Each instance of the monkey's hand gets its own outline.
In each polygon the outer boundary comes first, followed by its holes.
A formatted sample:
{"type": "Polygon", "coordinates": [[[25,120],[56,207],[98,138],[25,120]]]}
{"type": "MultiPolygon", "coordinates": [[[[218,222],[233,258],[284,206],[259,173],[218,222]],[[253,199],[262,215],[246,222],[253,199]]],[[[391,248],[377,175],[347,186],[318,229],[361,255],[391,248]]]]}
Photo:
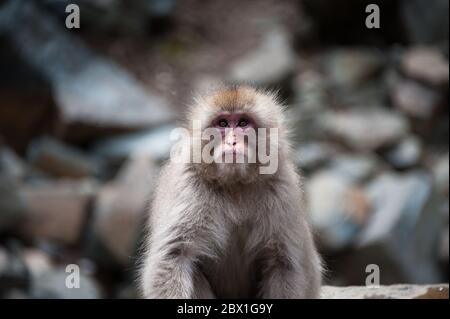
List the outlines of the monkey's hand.
{"type": "Polygon", "coordinates": [[[320,285],[320,271],[316,268],[311,260],[317,258],[317,256],[311,256],[311,259],[302,254],[300,250],[296,251],[295,245],[289,245],[294,251],[288,252],[285,248],[289,246],[278,243],[273,247],[267,248],[263,264],[264,266],[261,291],[260,289],[260,297],[266,299],[304,299],[317,298],[320,285]]]}
{"type": "Polygon", "coordinates": [[[188,299],[194,297],[194,258],[188,255],[187,248],[181,243],[172,242],[165,245],[157,245],[160,247],[152,247],[149,252],[147,257],[143,274],[143,290],[145,298],[170,299],[188,299]]]}

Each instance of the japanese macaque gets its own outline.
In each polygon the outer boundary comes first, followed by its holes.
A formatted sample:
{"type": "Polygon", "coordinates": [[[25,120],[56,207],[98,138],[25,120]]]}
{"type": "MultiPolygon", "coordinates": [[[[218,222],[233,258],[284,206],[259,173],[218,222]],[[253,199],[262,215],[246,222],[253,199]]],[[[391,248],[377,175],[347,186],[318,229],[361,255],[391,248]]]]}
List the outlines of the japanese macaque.
{"type": "Polygon", "coordinates": [[[162,170],[151,207],[140,280],[142,295],[147,298],[317,298],[321,282],[321,261],[315,247],[303,206],[301,182],[293,163],[288,138],[288,127],[282,106],[278,103],[275,95],[244,86],[223,88],[196,99],[186,122],[189,129],[187,138],[178,143],[178,147],[191,152],[185,161],[170,160],[162,170]],[[196,134],[193,122],[197,123],[198,129],[204,134],[199,138],[196,134]],[[211,134],[221,138],[212,143],[207,141],[211,134]],[[200,142],[200,148],[195,146],[195,141],[200,142]],[[274,155],[267,157],[268,150],[274,155]],[[201,152],[201,160],[197,160],[201,152]]]}

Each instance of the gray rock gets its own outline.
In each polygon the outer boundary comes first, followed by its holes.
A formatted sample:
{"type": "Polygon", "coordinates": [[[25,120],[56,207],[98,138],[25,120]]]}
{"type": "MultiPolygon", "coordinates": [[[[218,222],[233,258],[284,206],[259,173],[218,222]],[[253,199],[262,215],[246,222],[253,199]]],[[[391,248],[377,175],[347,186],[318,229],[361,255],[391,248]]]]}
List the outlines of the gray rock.
{"type": "Polygon", "coordinates": [[[449,153],[447,153],[439,158],[432,169],[434,177],[437,190],[442,194],[448,197],[449,193],[449,153]]]}
{"type": "Polygon", "coordinates": [[[172,130],[176,128],[174,125],[168,125],[149,130],[135,133],[131,133],[105,139],[96,143],[93,148],[93,152],[99,156],[114,160],[119,160],[127,158],[131,154],[142,154],[150,156],[156,160],[168,159],[170,153],[170,149],[175,142],[171,140],[170,135],[172,130]]]}
{"type": "Polygon", "coordinates": [[[357,286],[341,287],[323,286],[321,289],[321,299],[449,299],[449,289],[448,284],[428,285],[412,285],[402,284],[404,285],[381,286],[377,287],[357,286]]]}
{"type": "Polygon", "coordinates": [[[359,235],[356,253],[353,260],[355,269],[360,267],[359,283],[364,280],[364,270],[368,262],[378,265],[381,271],[381,283],[386,284],[398,282],[427,283],[434,283],[440,280],[436,267],[437,254],[436,243],[442,227],[442,218],[438,211],[438,199],[433,191],[431,177],[424,172],[419,171],[406,174],[399,174],[385,173],[374,180],[368,187],[367,191],[373,207],[372,215],[366,227],[359,235]]]}
{"type": "Polygon", "coordinates": [[[67,272],[65,268],[55,268],[40,275],[40,276],[33,280],[30,294],[31,298],[40,299],[96,299],[101,298],[102,293],[98,285],[94,278],[80,271],[80,284],[79,288],[71,288],[66,286],[66,279],[73,273],[67,272]]]}
{"type": "Polygon", "coordinates": [[[380,52],[363,48],[358,49],[339,49],[331,52],[324,57],[326,73],[329,74],[331,83],[341,88],[347,88],[351,89],[359,87],[368,81],[381,70],[384,63],[384,58],[380,52]]]}
{"type": "Polygon", "coordinates": [[[406,169],[414,166],[418,164],[421,158],[422,154],[423,148],[422,144],[420,140],[417,136],[411,136],[406,138],[397,145],[392,149],[387,152],[385,156],[388,162],[394,167],[398,169],[406,169]]]}
{"type": "Polygon", "coordinates": [[[321,120],[321,124],[326,131],[331,135],[343,141],[344,143],[358,151],[372,151],[382,147],[391,145],[398,141],[408,133],[409,129],[409,122],[400,114],[379,108],[370,108],[366,109],[358,108],[353,109],[341,112],[328,112],[324,114],[321,120]]]}
{"type": "Polygon", "coordinates": [[[230,66],[230,73],[229,77],[232,82],[243,82],[254,83],[258,85],[269,85],[278,84],[287,78],[294,70],[296,63],[296,59],[287,33],[279,27],[269,31],[262,40],[262,42],[255,50],[250,52],[237,60],[230,66]]]}
{"type": "Polygon", "coordinates": [[[328,94],[326,84],[326,80],[321,74],[314,70],[306,70],[295,77],[293,82],[294,90],[296,94],[296,102],[301,110],[302,111],[311,111],[322,110],[328,106],[328,94]]]}
{"type": "Polygon", "coordinates": [[[0,166],[0,233],[11,230],[21,222],[26,215],[25,205],[23,196],[19,192],[19,186],[18,181],[7,172],[4,172],[0,166]]]}
{"type": "Polygon", "coordinates": [[[51,85],[56,103],[59,109],[60,121],[59,132],[64,135],[74,134],[75,138],[83,134],[78,130],[70,130],[69,126],[82,125],[90,128],[101,129],[109,128],[122,129],[133,129],[146,127],[170,120],[174,117],[174,113],[170,110],[168,103],[163,98],[151,93],[146,89],[130,74],[112,61],[97,55],[89,49],[79,40],[68,33],[44,11],[39,9],[32,1],[9,1],[3,6],[0,16],[0,28],[4,29],[11,42],[26,61],[44,75],[51,85]]]}
{"type": "Polygon", "coordinates": [[[0,246],[0,297],[3,298],[8,297],[8,293],[12,290],[24,290],[27,288],[29,281],[28,273],[26,267],[20,258],[13,253],[8,251],[0,246]]]}
{"type": "Polygon", "coordinates": [[[368,216],[369,210],[368,201],[365,195],[354,183],[340,175],[332,171],[321,171],[313,176],[306,184],[307,190],[307,195],[308,209],[313,227],[318,234],[321,242],[327,249],[336,250],[342,249],[350,245],[365,222],[368,216]]]}
{"type": "Polygon", "coordinates": [[[449,61],[438,49],[431,47],[415,47],[405,52],[402,61],[402,69],[405,74],[410,77],[432,85],[441,86],[446,86],[449,82],[449,61]]]}
{"type": "Polygon", "coordinates": [[[366,180],[376,172],[378,168],[379,164],[375,156],[366,155],[348,154],[344,154],[333,157],[333,158],[330,164],[330,168],[334,173],[338,174],[351,181],[356,182],[362,182],[366,180]]]}
{"type": "Polygon", "coordinates": [[[297,147],[295,155],[296,161],[297,166],[303,170],[312,170],[317,168],[322,165],[332,157],[337,152],[336,148],[331,145],[326,143],[316,142],[312,142],[310,143],[305,143],[301,144],[297,147]]]}
{"type": "Polygon", "coordinates": [[[53,266],[51,258],[45,253],[41,250],[33,248],[27,248],[22,253],[22,258],[29,272],[33,278],[37,278],[47,272],[53,270],[53,266]]]}
{"type": "Polygon", "coordinates": [[[12,150],[6,147],[0,147],[0,170],[7,172],[13,179],[20,180],[24,178],[27,172],[28,168],[26,163],[12,150]]]}
{"type": "Polygon", "coordinates": [[[53,241],[62,244],[72,245],[77,243],[80,238],[88,212],[88,206],[96,193],[97,187],[95,183],[89,180],[70,181],[65,180],[46,183],[23,186],[21,190],[27,205],[27,215],[20,227],[21,234],[28,238],[53,241]]]}
{"type": "Polygon", "coordinates": [[[57,177],[82,178],[99,175],[101,170],[101,165],[99,161],[91,157],[79,150],[49,137],[44,137],[36,140],[30,145],[28,152],[28,157],[31,164],[42,171],[57,177]]]}
{"type": "Polygon", "coordinates": [[[122,266],[129,264],[134,253],[140,233],[142,229],[146,204],[151,194],[153,186],[153,178],[156,173],[155,165],[152,159],[145,155],[140,154],[131,158],[120,171],[116,179],[111,183],[104,186],[97,197],[94,210],[93,231],[94,235],[122,266]]]}
{"type": "Polygon", "coordinates": [[[439,260],[444,263],[449,263],[449,228],[447,225],[447,228],[442,232],[440,240],[439,255],[439,260]]]}
{"type": "Polygon", "coordinates": [[[402,81],[396,84],[392,90],[391,95],[392,101],[397,109],[415,118],[422,119],[430,119],[436,112],[441,101],[441,97],[438,92],[413,81],[408,80],[406,81],[402,81]]]}

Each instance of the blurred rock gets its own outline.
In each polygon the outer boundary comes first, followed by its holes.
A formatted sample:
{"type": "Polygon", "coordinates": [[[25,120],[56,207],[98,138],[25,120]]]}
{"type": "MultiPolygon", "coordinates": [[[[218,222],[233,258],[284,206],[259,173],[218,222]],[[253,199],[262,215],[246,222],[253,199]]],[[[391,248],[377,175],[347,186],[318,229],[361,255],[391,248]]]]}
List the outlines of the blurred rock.
{"type": "Polygon", "coordinates": [[[449,157],[449,153],[447,153],[439,158],[432,169],[436,185],[437,190],[442,194],[448,197],[449,193],[449,164],[450,162],[449,157]]]}
{"type": "Polygon", "coordinates": [[[330,164],[330,169],[335,173],[340,175],[346,179],[356,183],[364,181],[374,174],[377,170],[378,166],[378,162],[375,156],[366,155],[348,154],[344,154],[333,157],[330,164]]]}
{"type": "Polygon", "coordinates": [[[352,89],[359,87],[380,71],[384,63],[384,58],[381,52],[364,48],[358,48],[356,49],[339,49],[331,52],[324,57],[326,73],[330,75],[331,83],[338,86],[338,87],[352,89]]]}
{"type": "Polygon", "coordinates": [[[337,153],[336,148],[331,145],[326,143],[316,142],[309,143],[300,144],[296,151],[295,157],[297,166],[303,170],[312,170],[318,168],[331,158],[331,157],[337,153]]]}
{"type": "Polygon", "coordinates": [[[305,70],[293,79],[293,88],[295,95],[293,105],[288,111],[293,113],[289,117],[293,119],[293,124],[292,126],[295,139],[303,143],[307,141],[323,138],[323,130],[320,124],[320,116],[329,106],[329,94],[327,90],[327,86],[325,77],[315,70],[305,70]]]}
{"type": "Polygon", "coordinates": [[[267,33],[259,46],[253,51],[242,57],[233,63],[230,68],[230,80],[234,82],[239,82],[252,83],[263,86],[280,84],[284,80],[293,73],[296,63],[296,58],[290,43],[289,35],[282,29],[276,28],[267,33]]]}
{"type": "Polygon", "coordinates": [[[392,101],[396,108],[412,117],[422,119],[430,119],[436,112],[441,101],[441,97],[439,93],[434,90],[413,81],[408,80],[406,81],[402,81],[395,85],[391,93],[392,101]]]}
{"type": "Polygon", "coordinates": [[[140,132],[121,135],[102,140],[96,143],[93,148],[93,153],[99,156],[112,160],[122,160],[126,158],[131,154],[141,154],[150,156],[156,160],[168,159],[171,146],[177,141],[172,141],[170,137],[172,130],[176,128],[174,125],[168,125],[149,130],[140,132]]]}
{"type": "Polygon", "coordinates": [[[65,268],[55,268],[40,275],[40,276],[33,280],[30,296],[34,299],[96,299],[101,298],[101,292],[97,282],[90,276],[85,275],[81,270],[80,273],[80,284],[79,288],[70,288],[66,286],[66,279],[73,273],[69,272],[66,272],[65,268]]]}
{"type": "Polygon", "coordinates": [[[0,298],[5,298],[11,290],[17,289],[18,290],[26,290],[28,286],[29,282],[29,277],[27,269],[22,260],[12,253],[0,246],[0,298]]]}
{"type": "Polygon", "coordinates": [[[0,146],[0,170],[7,172],[13,179],[20,180],[24,178],[26,174],[28,169],[27,165],[15,152],[8,148],[0,146]]]}
{"type": "Polygon", "coordinates": [[[341,106],[348,107],[376,107],[385,103],[388,95],[388,91],[383,79],[376,77],[367,81],[363,82],[357,89],[351,88],[342,88],[334,90],[333,95],[336,104],[341,106]]]}
{"type": "Polygon", "coordinates": [[[0,136],[16,151],[23,152],[29,142],[33,137],[46,131],[51,127],[51,120],[54,114],[52,112],[52,104],[51,89],[43,76],[26,63],[19,55],[17,50],[11,46],[2,34],[1,25],[2,18],[0,8],[0,75],[0,99],[1,103],[0,112],[0,136]]]}
{"type": "Polygon", "coordinates": [[[37,278],[46,272],[51,271],[53,267],[52,262],[49,256],[42,251],[38,249],[33,248],[29,248],[24,250],[22,257],[25,264],[29,272],[33,278],[37,278]]]}
{"type": "Polygon", "coordinates": [[[421,158],[423,149],[422,143],[417,136],[409,136],[403,140],[397,145],[390,150],[385,154],[385,157],[390,164],[394,167],[398,169],[405,169],[410,168],[418,164],[421,158]]]}
{"type": "Polygon", "coordinates": [[[382,286],[376,287],[359,286],[341,287],[323,286],[321,289],[321,299],[449,299],[449,291],[448,284],[430,285],[409,285],[405,284],[403,285],[382,286]]]}
{"type": "Polygon", "coordinates": [[[409,129],[409,124],[405,118],[397,113],[388,111],[381,108],[372,108],[364,109],[354,108],[356,109],[339,112],[329,112],[323,115],[322,124],[325,130],[334,137],[339,138],[349,146],[359,151],[371,151],[376,150],[382,147],[391,145],[398,141],[408,133],[409,129]]]}
{"type": "Polygon", "coordinates": [[[31,1],[8,1],[3,7],[0,19],[0,25],[5,29],[10,41],[17,49],[22,57],[48,80],[52,87],[54,98],[59,110],[60,122],[56,132],[64,137],[87,141],[95,133],[115,129],[133,129],[142,128],[168,121],[174,116],[167,102],[163,98],[150,93],[129,73],[108,59],[98,56],[89,49],[78,39],[65,32],[45,11],[41,10],[31,1]]]}
{"type": "Polygon", "coordinates": [[[48,137],[44,137],[36,140],[31,144],[28,153],[28,157],[31,164],[42,171],[57,177],[82,178],[99,175],[100,171],[100,162],[90,157],[79,150],[64,144],[54,139],[48,137]]]}
{"type": "Polygon", "coordinates": [[[0,163],[0,233],[8,231],[15,227],[18,223],[22,221],[26,213],[25,208],[24,201],[23,197],[19,193],[19,187],[18,180],[12,176],[11,176],[9,172],[5,170],[3,165],[4,164],[0,163]]]}
{"type": "Polygon", "coordinates": [[[413,0],[401,0],[399,4],[400,14],[399,19],[402,23],[403,29],[409,42],[421,44],[441,44],[447,42],[448,45],[449,33],[449,18],[448,14],[449,10],[449,0],[435,0],[431,1],[413,0]]]}
{"type": "Polygon", "coordinates": [[[302,111],[306,111],[310,110],[312,111],[325,108],[327,107],[328,94],[326,86],[326,80],[321,74],[314,70],[306,70],[295,77],[294,81],[293,79],[294,92],[296,92],[296,100],[299,104],[302,111]]]}
{"type": "Polygon", "coordinates": [[[89,206],[96,192],[96,184],[89,180],[71,181],[66,180],[24,186],[21,191],[27,203],[28,213],[23,223],[21,224],[20,231],[25,237],[35,239],[43,239],[57,242],[63,244],[73,245],[77,243],[80,238],[87,216],[89,206]]]}
{"type": "MultiPolygon", "coordinates": [[[[389,173],[382,174],[369,185],[367,191],[373,207],[372,217],[367,226],[360,234],[357,243],[358,250],[352,260],[354,267],[364,270],[368,262],[378,265],[381,270],[381,283],[386,284],[400,282],[423,283],[434,283],[440,280],[436,267],[438,252],[435,245],[442,227],[442,218],[438,211],[438,199],[433,191],[430,175],[419,171],[401,175],[389,173]]],[[[353,282],[364,282],[365,272],[361,271],[360,277],[353,282]]]]}
{"type": "Polygon", "coordinates": [[[312,224],[314,228],[318,233],[321,242],[327,249],[336,250],[342,249],[350,244],[366,220],[370,209],[368,200],[365,195],[355,184],[333,171],[321,171],[313,176],[306,185],[308,195],[307,200],[312,224]]]}
{"type": "Polygon", "coordinates": [[[447,264],[448,266],[449,260],[449,228],[447,225],[447,228],[443,231],[440,239],[439,256],[439,260],[442,262],[447,264]]]}
{"type": "Polygon", "coordinates": [[[449,61],[438,49],[431,47],[415,47],[405,52],[402,61],[402,69],[405,74],[413,78],[435,86],[447,86],[449,82],[449,61]]]}
{"type": "MultiPolygon", "coordinates": [[[[153,177],[156,172],[154,162],[150,157],[143,155],[139,155],[131,158],[121,170],[115,180],[111,183],[104,186],[96,200],[93,225],[94,236],[99,239],[106,248],[121,265],[129,265],[131,258],[134,253],[140,233],[143,226],[145,208],[153,187],[153,177]]],[[[97,253],[91,257],[95,258],[97,253]]]]}

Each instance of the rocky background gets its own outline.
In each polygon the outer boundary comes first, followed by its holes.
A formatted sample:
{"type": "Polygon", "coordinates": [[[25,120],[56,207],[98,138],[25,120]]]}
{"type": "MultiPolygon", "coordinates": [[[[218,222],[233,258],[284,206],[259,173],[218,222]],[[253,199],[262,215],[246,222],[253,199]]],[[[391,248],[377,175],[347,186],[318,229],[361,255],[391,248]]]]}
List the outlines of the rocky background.
{"type": "MultiPolygon", "coordinates": [[[[368,264],[379,265],[381,284],[410,283],[419,284],[448,282],[449,252],[449,81],[448,0],[297,0],[206,1],[194,0],[78,0],[0,0],[0,298],[137,298],[136,279],[140,241],[142,237],[146,204],[161,162],[168,158],[170,143],[169,134],[189,102],[192,91],[205,89],[220,81],[247,82],[279,90],[287,105],[295,128],[296,161],[305,178],[306,198],[313,227],[327,267],[325,283],[334,286],[365,285],[368,264]],[[81,30],[65,29],[65,6],[75,2],[81,7],[81,30]],[[381,13],[381,29],[367,29],[365,7],[369,3],[379,4],[381,13]],[[82,275],[80,289],[66,289],[67,264],[78,264],[82,275]]],[[[391,297],[434,296],[443,289],[448,299],[448,285],[417,288],[412,286],[386,288],[391,297]]],[[[326,288],[323,293],[327,297],[353,297],[365,288],[326,288]]]]}

